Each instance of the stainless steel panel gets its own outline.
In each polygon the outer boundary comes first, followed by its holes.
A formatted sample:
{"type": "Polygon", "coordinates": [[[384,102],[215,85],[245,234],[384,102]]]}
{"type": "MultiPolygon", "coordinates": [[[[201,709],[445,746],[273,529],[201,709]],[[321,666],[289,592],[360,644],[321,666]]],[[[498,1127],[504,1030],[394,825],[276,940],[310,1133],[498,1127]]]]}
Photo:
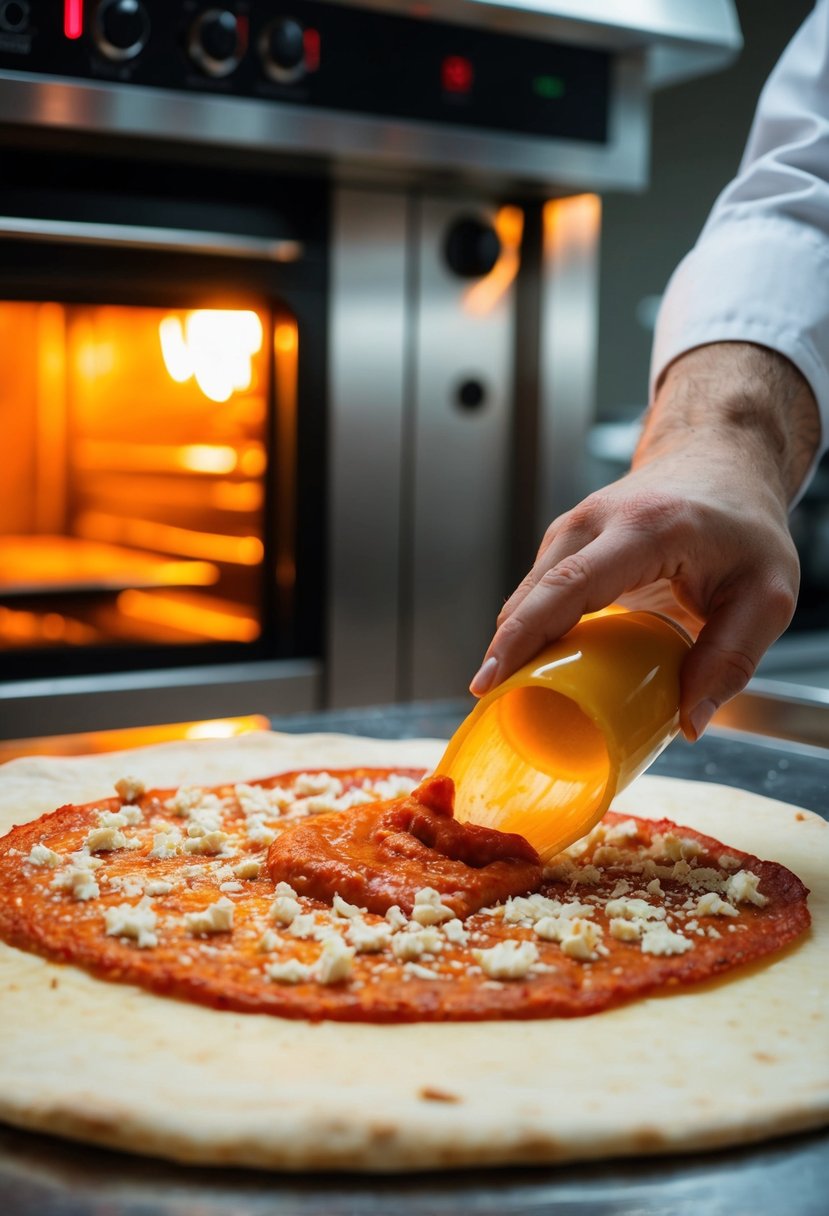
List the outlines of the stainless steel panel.
{"type": "Polygon", "coordinates": [[[0,683],[0,739],[60,734],[70,731],[86,731],[262,713],[312,711],[321,705],[321,664],[312,660],[286,660],[172,669],[0,683]]]}
{"type": "Polygon", "coordinates": [[[576,504],[585,492],[583,456],[586,450],[588,430],[594,418],[598,323],[598,274],[600,203],[594,195],[583,195],[548,203],[545,209],[540,322],[540,404],[537,485],[537,521],[538,541],[553,518],[576,504]]]}
{"type": "Polygon", "coordinates": [[[328,534],[329,562],[329,614],[327,672],[327,704],[338,706],[394,700],[398,694],[398,584],[404,384],[406,351],[407,201],[404,195],[343,189],[335,194],[330,302],[329,417],[330,448],[328,534]]]}
{"type": "Polygon", "coordinates": [[[63,244],[185,252],[222,257],[234,257],[283,263],[298,260],[302,255],[302,246],[298,241],[261,238],[226,233],[110,223],[101,223],[0,215],[0,239],[20,239],[55,242],[63,244]]]}
{"type": "Polygon", "coordinates": [[[480,661],[505,593],[505,553],[508,501],[514,291],[511,284],[488,304],[481,290],[495,285],[495,271],[488,282],[458,279],[448,268],[442,254],[446,232],[453,220],[469,214],[487,216],[479,201],[456,202],[428,199],[420,203],[417,344],[411,423],[413,436],[412,463],[405,471],[410,493],[410,580],[403,608],[412,607],[405,694],[416,699],[463,694],[480,661]],[[487,393],[483,404],[473,411],[458,406],[455,395],[460,384],[469,377],[481,381],[487,393]]]}
{"type": "Polygon", "coordinates": [[[192,145],[216,145],[293,156],[306,161],[323,158],[339,177],[356,182],[384,181],[390,184],[420,180],[425,169],[456,180],[571,189],[642,188],[646,184],[648,125],[643,53],[635,50],[620,57],[615,70],[608,143],[603,145],[490,132],[419,122],[383,119],[258,100],[192,94],[127,85],[93,83],[46,77],[35,78],[19,72],[0,72],[0,114],[4,123],[71,131],[184,141],[192,145]]]}

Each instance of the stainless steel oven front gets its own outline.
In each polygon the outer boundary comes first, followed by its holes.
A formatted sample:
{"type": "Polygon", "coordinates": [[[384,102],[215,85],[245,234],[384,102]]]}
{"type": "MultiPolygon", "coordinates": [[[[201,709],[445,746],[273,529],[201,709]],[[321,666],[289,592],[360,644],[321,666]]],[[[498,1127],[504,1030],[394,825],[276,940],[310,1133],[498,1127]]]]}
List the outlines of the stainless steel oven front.
{"type": "Polygon", "coordinates": [[[621,24],[607,11],[587,27],[567,3],[516,9],[459,0],[413,14],[400,3],[232,3],[67,0],[62,4],[0,0],[0,561],[0,734],[6,737],[184,719],[457,695],[465,688],[504,594],[528,557],[539,525],[579,493],[577,459],[592,410],[600,188],[643,184],[647,149],[647,75],[682,62],[686,73],[732,52],[738,39],[727,5],[712,4],[708,22],[692,31],[674,5],[649,24],[621,24]]]}

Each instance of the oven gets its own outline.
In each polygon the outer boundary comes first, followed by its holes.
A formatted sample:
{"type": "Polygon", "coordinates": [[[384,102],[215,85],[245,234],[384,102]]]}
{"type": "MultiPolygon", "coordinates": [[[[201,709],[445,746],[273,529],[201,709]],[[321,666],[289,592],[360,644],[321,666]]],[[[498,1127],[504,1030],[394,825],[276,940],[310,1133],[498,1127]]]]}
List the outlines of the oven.
{"type": "Polygon", "coordinates": [[[601,190],[640,188],[647,180],[648,88],[724,61],[740,43],[729,3],[690,23],[674,3],[642,25],[599,3],[589,23],[567,3],[520,6],[449,0],[416,9],[393,0],[207,3],[203,0],[0,0],[0,737],[144,723],[456,696],[466,688],[504,596],[530,559],[539,528],[580,494],[579,456],[592,415],[601,190]]]}

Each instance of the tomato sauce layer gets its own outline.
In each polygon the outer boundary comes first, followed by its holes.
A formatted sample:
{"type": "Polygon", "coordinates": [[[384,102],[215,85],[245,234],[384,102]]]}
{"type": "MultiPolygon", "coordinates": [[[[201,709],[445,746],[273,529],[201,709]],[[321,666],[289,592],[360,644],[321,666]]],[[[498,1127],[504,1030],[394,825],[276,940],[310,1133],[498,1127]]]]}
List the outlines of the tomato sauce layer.
{"type": "Polygon", "coordinates": [[[0,937],[12,946],[88,970],[103,980],[132,983],[158,994],[224,1009],[314,1020],[393,1022],[571,1017],[592,1014],[647,994],[706,981],[780,950],[808,929],[807,889],[791,871],[669,822],[608,814],[595,831],[541,871],[532,849],[523,839],[455,824],[445,785],[412,797],[420,771],[353,769],[282,774],[267,780],[201,789],[129,792],[83,806],[67,806],[13,830],[0,841],[0,937]],[[343,870],[329,866],[334,853],[343,870]]]}

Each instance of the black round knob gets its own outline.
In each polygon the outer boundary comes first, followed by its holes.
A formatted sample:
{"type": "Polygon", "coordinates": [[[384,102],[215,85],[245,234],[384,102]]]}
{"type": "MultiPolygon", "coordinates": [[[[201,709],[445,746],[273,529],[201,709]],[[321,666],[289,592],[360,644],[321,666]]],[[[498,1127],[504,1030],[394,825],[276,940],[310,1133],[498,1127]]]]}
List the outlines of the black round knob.
{"type": "Polygon", "coordinates": [[[95,39],[100,50],[108,58],[119,61],[133,58],[141,52],[146,44],[150,33],[150,21],[148,13],[141,0],[103,0],[97,11],[95,27],[95,39]]]}
{"type": "Polygon", "coordinates": [[[28,28],[30,17],[30,6],[27,0],[7,0],[0,4],[0,30],[12,33],[22,33],[28,28]]]}
{"type": "Polygon", "coordinates": [[[468,411],[475,411],[484,405],[486,400],[486,389],[483,383],[475,378],[468,378],[458,385],[456,392],[456,401],[459,406],[468,411]]]}
{"type": "Polygon", "coordinates": [[[225,9],[210,9],[201,14],[193,25],[188,42],[188,49],[191,57],[206,74],[216,77],[228,75],[238,66],[243,50],[238,21],[234,13],[225,9]]]}
{"type": "Polygon", "coordinates": [[[305,53],[304,28],[299,22],[289,16],[280,16],[273,20],[264,30],[260,44],[260,51],[266,73],[273,79],[285,83],[300,79],[305,73],[305,53]]]}
{"type": "Polygon", "coordinates": [[[467,216],[456,220],[447,232],[444,248],[446,262],[454,273],[463,278],[477,278],[488,274],[494,267],[501,253],[501,242],[493,226],[489,223],[477,217],[467,216]]]}

